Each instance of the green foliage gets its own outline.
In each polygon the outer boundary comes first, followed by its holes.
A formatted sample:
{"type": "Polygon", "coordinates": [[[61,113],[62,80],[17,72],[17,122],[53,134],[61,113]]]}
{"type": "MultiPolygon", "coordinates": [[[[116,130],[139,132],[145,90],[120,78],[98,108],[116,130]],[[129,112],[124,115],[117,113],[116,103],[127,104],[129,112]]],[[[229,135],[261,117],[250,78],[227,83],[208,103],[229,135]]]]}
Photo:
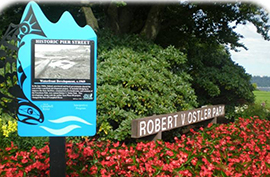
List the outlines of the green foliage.
{"type": "Polygon", "coordinates": [[[251,76],[245,72],[244,68],[234,63],[231,59],[226,49],[222,46],[214,44],[210,44],[194,42],[193,46],[189,48],[188,63],[191,67],[192,66],[189,70],[190,75],[193,77],[192,84],[193,88],[195,89],[199,104],[201,105],[212,104],[225,104],[227,108],[249,103],[254,103],[254,96],[253,92],[252,92],[254,88],[250,82],[251,76]]]}
{"type": "Polygon", "coordinates": [[[255,96],[255,102],[256,104],[260,104],[260,105],[264,104],[265,108],[270,109],[270,92],[266,91],[255,90],[254,92],[253,90],[253,92],[255,96]]]}
{"type": "Polygon", "coordinates": [[[14,116],[16,102],[14,98],[15,98],[14,93],[14,89],[17,85],[17,78],[16,65],[17,51],[13,48],[17,45],[15,40],[8,40],[6,39],[11,37],[9,36],[10,37],[2,38],[0,42],[4,42],[3,46],[1,43],[0,48],[0,54],[1,52],[0,61],[0,115],[4,112],[8,112],[9,114],[14,116]]]}
{"type": "Polygon", "coordinates": [[[236,118],[234,119],[238,119],[240,117],[247,117],[257,116],[261,118],[262,119],[266,119],[270,120],[270,111],[260,104],[248,104],[250,105],[236,106],[233,114],[231,116],[236,118]]]}
{"type": "Polygon", "coordinates": [[[264,91],[255,90],[253,92],[255,96],[255,102],[253,103],[236,106],[230,109],[232,110],[225,115],[229,118],[233,118],[237,119],[240,117],[245,117],[258,116],[262,119],[266,119],[270,120],[270,108],[269,104],[270,100],[270,92],[264,91]]]}
{"type": "Polygon", "coordinates": [[[171,46],[164,49],[150,42],[145,41],[134,35],[124,36],[120,37],[112,36],[106,32],[100,33],[98,52],[98,76],[97,83],[98,87],[97,100],[98,120],[97,118],[98,132],[98,136],[119,140],[123,140],[130,137],[131,121],[132,119],[161,114],[176,112],[176,111],[189,109],[197,105],[195,94],[189,82],[191,79],[189,75],[183,71],[186,60],[185,56],[175,48],[171,46]]]}
{"type": "Polygon", "coordinates": [[[267,22],[269,20],[267,11],[256,4],[247,2],[238,2],[230,2],[226,3],[222,2],[204,3],[192,2],[184,2],[179,5],[172,4],[166,7],[163,13],[163,25],[160,30],[159,34],[157,38],[158,42],[163,45],[173,45],[184,49],[192,43],[188,42],[194,37],[207,43],[211,43],[215,42],[219,44],[223,44],[230,47],[235,50],[239,47],[247,48],[239,41],[243,36],[235,31],[235,29],[238,25],[250,22],[256,27],[257,33],[261,34],[264,39],[269,40],[268,32],[270,27],[267,22]]]}
{"type": "Polygon", "coordinates": [[[116,3],[114,4],[118,7],[126,6],[128,4],[124,1],[116,1],[112,3],[116,3]]]}
{"type": "Polygon", "coordinates": [[[258,86],[257,83],[252,83],[252,85],[254,89],[254,90],[258,90],[258,86]]]}
{"type": "MultiPolygon", "coordinates": [[[[83,14],[81,9],[82,5],[80,2],[69,2],[45,3],[41,3],[40,1],[39,5],[42,10],[48,19],[52,22],[57,22],[61,16],[65,11],[69,11],[73,16],[77,23],[81,26],[85,26],[86,23],[85,18],[83,14]]],[[[14,2],[10,3],[7,7],[0,12],[0,22],[1,26],[0,27],[0,36],[4,35],[8,27],[11,23],[15,24],[19,24],[22,17],[23,12],[28,2],[26,1],[17,1],[19,2],[14,2]]]]}
{"type": "Polygon", "coordinates": [[[270,77],[266,76],[260,77],[262,76],[253,76],[251,80],[252,83],[256,83],[258,87],[270,87],[270,77]]]}
{"type": "Polygon", "coordinates": [[[0,145],[0,149],[3,149],[7,147],[13,142],[15,146],[16,146],[23,150],[28,150],[34,146],[40,148],[44,146],[47,141],[48,143],[48,138],[46,137],[22,137],[18,136],[17,129],[17,121],[13,119],[10,115],[2,113],[2,114],[0,117],[0,137],[1,141],[0,145]]]}
{"type": "Polygon", "coordinates": [[[22,15],[24,7],[25,7],[25,2],[19,2],[21,3],[15,2],[17,3],[12,3],[4,9],[1,11],[0,16],[0,25],[1,23],[0,32],[0,36],[4,35],[7,29],[10,24],[10,23],[17,24],[19,23],[21,15],[22,15]]]}

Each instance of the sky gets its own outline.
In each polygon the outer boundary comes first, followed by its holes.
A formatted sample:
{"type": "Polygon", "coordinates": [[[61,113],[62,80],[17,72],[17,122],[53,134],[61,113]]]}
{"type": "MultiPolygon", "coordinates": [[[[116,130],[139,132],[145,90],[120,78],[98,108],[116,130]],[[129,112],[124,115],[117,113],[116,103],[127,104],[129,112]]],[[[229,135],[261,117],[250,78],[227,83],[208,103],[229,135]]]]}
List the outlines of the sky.
{"type": "Polygon", "coordinates": [[[245,25],[242,25],[238,27],[237,27],[236,31],[240,33],[245,37],[239,41],[244,44],[248,49],[249,50],[242,49],[241,48],[239,52],[230,51],[232,60],[234,61],[245,68],[246,72],[252,75],[253,76],[270,76],[270,41],[268,41],[264,40],[260,34],[256,33],[256,29],[253,24],[249,24],[245,25]]]}
{"type": "MultiPolygon", "coordinates": [[[[256,31],[255,27],[251,24],[247,24],[247,25],[238,26],[235,30],[244,36],[244,38],[240,40],[248,49],[247,51],[244,49],[240,49],[240,52],[238,52],[230,51],[232,59],[234,62],[244,67],[247,73],[251,74],[253,76],[269,76],[270,78],[270,41],[266,41],[260,36],[262,35],[257,34],[256,31]]],[[[255,3],[263,7],[269,12],[270,12],[270,1],[266,0],[254,0],[250,1],[246,1],[249,2],[255,3]]],[[[0,7],[0,11],[6,7],[8,5],[14,2],[24,1],[22,0],[1,0],[0,7]]],[[[149,0],[149,2],[157,2],[160,0],[157,0],[153,1],[149,0]]],[[[204,2],[211,2],[211,0],[208,0],[204,2]]],[[[140,1],[132,0],[131,1],[138,2],[140,1]]],[[[163,2],[165,1],[161,0],[159,1],[163,2]]],[[[202,0],[200,0],[201,3],[202,0]]],[[[53,0],[48,0],[51,1],[53,0]]],[[[97,1],[99,0],[94,0],[97,1]]],[[[181,1],[183,0],[178,0],[181,1]]]]}

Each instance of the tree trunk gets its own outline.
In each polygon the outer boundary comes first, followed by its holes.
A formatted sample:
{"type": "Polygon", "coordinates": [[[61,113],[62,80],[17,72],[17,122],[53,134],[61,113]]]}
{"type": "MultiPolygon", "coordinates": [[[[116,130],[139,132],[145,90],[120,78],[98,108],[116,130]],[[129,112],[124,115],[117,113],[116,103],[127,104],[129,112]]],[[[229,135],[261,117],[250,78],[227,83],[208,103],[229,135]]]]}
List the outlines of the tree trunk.
{"type": "Polygon", "coordinates": [[[92,10],[91,7],[82,7],[82,9],[84,13],[86,20],[87,25],[90,25],[94,31],[97,31],[99,28],[97,20],[94,15],[92,10]]]}
{"type": "Polygon", "coordinates": [[[148,16],[145,25],[140,34],[145,37],[152,40],[155,40],[157,35],[159,32],[161,24],[161,13],[164,6],[160,5],[153,5],[150,10],[148,14],[148,16]]]}
{"type": "Polygon", "coordinates": [[[120,34],[120,28],[118,18],[118,9],[116,5],[112,3],[109,6],[107,11],[110,23],[110,26],[112,30],[115,34],[120,34]]]}
{"type": "Polygon", "coordinates": [[[124,6],[126,7],[122,7],[119,14],[119,24],[121,33],[126,33],[130,32],[130,28],[133,17],[133,6],[124,6]]]}

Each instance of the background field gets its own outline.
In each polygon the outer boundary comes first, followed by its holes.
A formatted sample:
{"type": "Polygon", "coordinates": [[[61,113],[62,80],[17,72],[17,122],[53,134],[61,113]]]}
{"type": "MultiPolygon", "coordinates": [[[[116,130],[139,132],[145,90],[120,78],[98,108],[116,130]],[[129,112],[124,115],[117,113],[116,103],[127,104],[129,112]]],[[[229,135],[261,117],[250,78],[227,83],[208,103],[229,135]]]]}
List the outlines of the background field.
{"type": "Polygon", "coordinates": [[[255,95],[255,102],[260,104],[264,102],[265,102],[266,106],[266,108],[270,109],[270,92],[266,91],[255,91],[253,92],[255,95]]]}

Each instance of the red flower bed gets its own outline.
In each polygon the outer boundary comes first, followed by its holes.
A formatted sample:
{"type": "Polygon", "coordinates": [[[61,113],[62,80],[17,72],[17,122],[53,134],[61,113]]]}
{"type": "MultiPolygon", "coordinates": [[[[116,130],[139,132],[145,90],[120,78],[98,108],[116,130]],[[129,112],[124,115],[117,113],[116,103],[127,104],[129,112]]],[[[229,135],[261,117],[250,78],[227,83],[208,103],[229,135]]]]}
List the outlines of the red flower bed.
{"type": "MultiPolygon", "coordinates": [[[[196,132],[192,130],[193,134],[190,138],[184,135],[179,139],[175,138],[175,142],[171,143],[160,141],[155,142],[137,143],[136,145],[126,146],[125,144],[115,143],[109,141],[103,142],[93,141],[85,141],[77,144],[67,143],[67,175],[70,176],[255,176],[270,176],[270,121],[266,120],[261,120],[255,117],[247,119],[240,118],[237,122],[225,125],[209,125],[204,131],[202,127],[200,132],[196,132]]],[[[49,150],[48,145],[41,149],[32,148],[30,152],[19,151],[16,147],[11,147],[0,150],[0,175],[11,176],[48,176],[49,172],[49,150]]]]}

